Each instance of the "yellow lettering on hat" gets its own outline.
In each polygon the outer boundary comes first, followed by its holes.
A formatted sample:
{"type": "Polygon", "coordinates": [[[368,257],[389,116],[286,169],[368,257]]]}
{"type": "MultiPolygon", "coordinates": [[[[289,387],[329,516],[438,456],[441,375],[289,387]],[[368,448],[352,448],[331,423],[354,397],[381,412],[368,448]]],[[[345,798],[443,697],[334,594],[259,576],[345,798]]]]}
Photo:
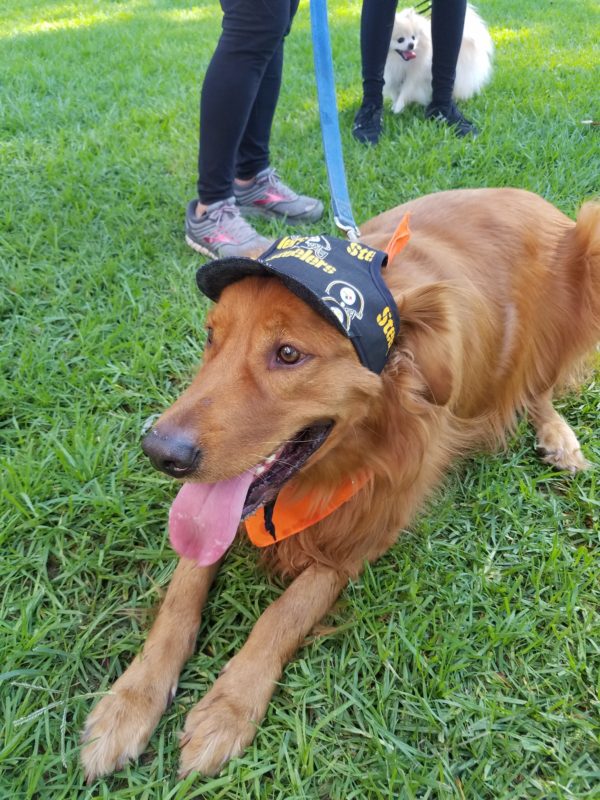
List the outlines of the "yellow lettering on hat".
{"type": "Polygon", "coordinates": [[[351,242],[347,247],[347,252],[359,260],[370,262],[372,261],[375,255],[376,251],[362,245],[358,242],[351,242]]]}
{"type": "MultiPolygon", "coordinates": [[[[317,257],[314,253],[309,250],[298,247],[296,248],[288,248],[280,252],[272,253],[269,257],[265,259],[266,263],[280,259],[288,259],[293,258],[310,265],[317,269],[321,269],[328,274],[332,274],[336,272],[336,268],[327,262],[317,257]]],[[[307,237],[298,237],[301,242],[307,237]]],[[[293,241],[293,237],[288,237],[289,241],[293,241]]]]}
{"type": "Polygon", "coordinates": [[[278,250],[287,249],[293,247],[299,243],[299,242],[304,241],[307,237],[293,236],[285,236],[278,242],[277,247],[278,250]]]}
{"type": "Polygon", "coordinates": [[[378,324],[382,329],[388,345],[388,350],[389,350],[394,341],[396,334],[394,323],[389,306],[386,306],[381,313],[377,315],[376,320],[378,324]]]}

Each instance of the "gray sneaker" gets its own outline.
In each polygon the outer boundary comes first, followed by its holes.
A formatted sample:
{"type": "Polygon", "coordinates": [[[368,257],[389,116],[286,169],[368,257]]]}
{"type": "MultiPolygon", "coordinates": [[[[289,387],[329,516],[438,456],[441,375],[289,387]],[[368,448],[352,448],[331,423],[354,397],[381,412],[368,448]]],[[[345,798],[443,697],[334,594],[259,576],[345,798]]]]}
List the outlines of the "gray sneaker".
{"type": "Polygon", "coordinates": [[[270,246],[271,241],[262,236],[241,216],[240,209],[235,203],[235,197],[211,204],[201,216],[196,216],[197,199],[190,201],[187,206],[185,222],[185,239],[187,244],[199,253],[215,258],[260,254],[270,246]]]}
{"type": "Polygon", "coordinates": [[[242,213],[246,216],[257,216],[284,219],[289,223],[315,222],[323,216],[323,203],[319,200],[297,194],[283,183],[274,169],[269,167],[257,174],[253,182],[247,186],[241,187],[234,183],[234,193],[236,202],[242,213]]]}

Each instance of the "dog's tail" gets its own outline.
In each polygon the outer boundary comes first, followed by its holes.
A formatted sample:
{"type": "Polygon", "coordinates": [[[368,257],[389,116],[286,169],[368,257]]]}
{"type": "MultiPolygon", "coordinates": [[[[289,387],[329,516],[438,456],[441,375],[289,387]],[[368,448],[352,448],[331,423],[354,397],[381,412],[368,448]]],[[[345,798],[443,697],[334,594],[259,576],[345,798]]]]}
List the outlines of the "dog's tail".
{"type": "Polygon", "coordinates": [[[585,202],[578,215],[576,225],[572,232],[572,264],[579,278],[579,282],[582,292],[582,299],[588,313],[588,318],[592,324],[590,333],[595,336],[594,344],[600,340],[600,201],[585,202]]]}
{"type": "MultiPolygon", "coordinates": [[[[572,356],[588,361],[591,353],[597,367],[600,362],[598,355],[594,353],[600,340],[600,201],[591,201],[583,204],[577,217],[576,225],[570,228],[563,240],[559,249],[560,257],[565,259],[568,266],[570,291],[575,293],[570,310],[571,345],[574,351],[572,356]]],[[[579,371],[577,368],[571,378],[575,377],[579,371]]]]}

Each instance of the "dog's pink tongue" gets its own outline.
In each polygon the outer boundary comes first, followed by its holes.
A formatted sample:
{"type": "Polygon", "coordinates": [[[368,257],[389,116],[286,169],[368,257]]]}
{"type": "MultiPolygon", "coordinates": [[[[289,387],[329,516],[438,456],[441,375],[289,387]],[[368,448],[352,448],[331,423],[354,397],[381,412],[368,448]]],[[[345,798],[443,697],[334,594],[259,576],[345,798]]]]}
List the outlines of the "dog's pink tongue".
{"type": "Polygon", "coordinates": [[[405,51],[405,59],[407,60],[411,60],[415,58],[416,58],[416,53],[413,51],[405,51]]]}
{"type": "Polygon", "coordinates": [[[217,561],[232,543],[241,519],[244,504],[248,489],[255,476],[253,472],[247,471],[238,477],[212,484],[186,483],[179,491],[171,507],[169,514],[169,535],[172,546],[179,554],[194,561],[200,566],[207,566],[217,561]]]}

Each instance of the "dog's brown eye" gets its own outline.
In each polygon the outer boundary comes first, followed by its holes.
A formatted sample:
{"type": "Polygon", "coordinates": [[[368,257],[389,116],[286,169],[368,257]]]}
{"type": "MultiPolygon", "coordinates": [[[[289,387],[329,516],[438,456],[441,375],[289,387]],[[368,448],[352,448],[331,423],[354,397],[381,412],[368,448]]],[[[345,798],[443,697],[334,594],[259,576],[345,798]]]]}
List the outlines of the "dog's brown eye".
{"type": "Polygon", "coordinates": [[[277,355],[277,360],[282,363],[287,364],[295,364],[300,360],[301,356],[300,352],[297,349],[290,345],[284,345],[279,348],[277,355]]]}
{"type": "Polygon", "coordinates": [[[208,345],[212,344],[213,340],[213,328],[211,327],[207,327],[206,330],[206,344],[208,345]]]}

